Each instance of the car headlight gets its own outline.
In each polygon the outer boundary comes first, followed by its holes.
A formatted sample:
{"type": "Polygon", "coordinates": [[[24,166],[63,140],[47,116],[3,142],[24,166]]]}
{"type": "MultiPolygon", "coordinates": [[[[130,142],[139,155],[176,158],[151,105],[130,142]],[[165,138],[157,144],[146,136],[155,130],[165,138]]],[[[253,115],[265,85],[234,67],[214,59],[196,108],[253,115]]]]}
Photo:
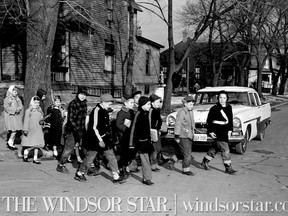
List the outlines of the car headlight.
{"type": "Polygon", "coordinates": [[[233,127],[239,129],[241,129],[241,120],[238,118],[234,118],[233,121],[233,127]]]}
{"type": "Polygon", "coordinates": [[[170,126],[174,126],[176,121],[176,119],[172,116],[168,116],[167,121],[167,125],[170,126]]]}

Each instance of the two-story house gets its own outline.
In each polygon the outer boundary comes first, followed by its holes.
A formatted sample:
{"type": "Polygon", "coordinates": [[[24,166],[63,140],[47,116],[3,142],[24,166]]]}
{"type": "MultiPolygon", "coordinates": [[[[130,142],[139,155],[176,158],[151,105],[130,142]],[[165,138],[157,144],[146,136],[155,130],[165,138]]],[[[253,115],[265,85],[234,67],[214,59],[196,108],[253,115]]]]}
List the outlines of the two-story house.
{"type": "MultiPolygon", "coordinates": [[[[103,93],[110,93],[115,97],[121,97],[126,80],[128,47],[129,19],[128,2],[124,0],[75,0],[73,4],[62,1],[59,13],[59,22],[55,39],[51,61],[51,73],[52,89],[55,91],[63,91],[74,92],[78,86],[86,86],[91,95],[98,96],[103,93]]],[[[132,9],[134,12],[134,21],[135,31],[134,42],[135,57],[133,71],[133,83],[137,89],[141,90],[146,94],[151,94],[158,85],[158,81],[160,70],[160,50],[163,46],[139,35],[136,35],[137,18],[137,14],[143,10],[134,2],[132,2],[132,9]]],[[[14,40],[6,41],[7,36],[0,41],[1,52],[0,59],[1,76],[4,78],[1,82],[19,80],[23,82],[23,74],[25,74],[25,40],[19,40],[25,36],[25,32],[14,40]]]]}

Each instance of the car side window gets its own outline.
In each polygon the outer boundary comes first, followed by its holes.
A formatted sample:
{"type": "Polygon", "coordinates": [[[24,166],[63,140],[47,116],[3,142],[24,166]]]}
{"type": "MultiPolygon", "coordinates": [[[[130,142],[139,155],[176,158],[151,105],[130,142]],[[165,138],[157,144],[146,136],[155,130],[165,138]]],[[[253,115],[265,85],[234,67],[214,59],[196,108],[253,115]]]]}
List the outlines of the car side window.
{"type": "Polygon", "coordinates": [[[261,102],[258,94],[256,93],[254,93],[254,96],[256,100],[257,106],[261,106],[261,102]]]}
{"type": "Polygon", "coordinates": [[[249,97],[251,104],[251,106],[257,106],[256,100],[255,99],[253,93],[249,93],[249,97]]]}

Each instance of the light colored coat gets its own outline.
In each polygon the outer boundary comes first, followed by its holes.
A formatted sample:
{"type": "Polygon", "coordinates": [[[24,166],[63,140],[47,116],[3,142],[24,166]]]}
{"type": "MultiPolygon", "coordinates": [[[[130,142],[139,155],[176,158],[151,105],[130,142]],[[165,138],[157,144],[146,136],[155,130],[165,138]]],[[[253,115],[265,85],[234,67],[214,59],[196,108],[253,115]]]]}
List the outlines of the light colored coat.
{"type": "Polygon", "coordinates": [[[43,113],[40,107],[37,109],[29,107],[25,112],[24,125],[23,131],[28,131],[28,135],[27,136],[23,136],[22,145],[22,146],[29,147],[44,147],[44,136],[43,132],[42,127],[39,123],[39,121],[43,119],[43,113]]]}
{"type": "Polygon", "coordinates": [[[6,96],[4,100],[4,116],[5,126],[5,130],[9,130],[13,131],[22,130],[23,128],[23,122],[22,124],[23,118],[23,107],[21,99],[18,96],[18,95],[15,97],[13,97],[12,92],[15,86],[11,85],[13,86],[10,86],[6,94],[6,96]]]}
{"type": "Polygon", "coordinates": [[[194,135],[195,124],[193,111],[194,110],[190,111],[185,107],[181,108],[183,109],[180,109],[176,116],[175,128],[174,129],[174,134],[179,136],[181,138],[188,138],[192,140],[194,135]]]}

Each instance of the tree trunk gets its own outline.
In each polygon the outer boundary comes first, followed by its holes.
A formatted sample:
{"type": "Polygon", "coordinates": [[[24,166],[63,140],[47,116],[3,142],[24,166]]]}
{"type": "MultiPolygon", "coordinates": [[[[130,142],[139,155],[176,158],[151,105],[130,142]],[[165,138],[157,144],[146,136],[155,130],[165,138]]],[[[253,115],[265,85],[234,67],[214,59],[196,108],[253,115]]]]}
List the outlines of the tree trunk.
{"type": "Polygon", "coordinates": [[[166,114],[169,114],[171,111],[171,106],[172,88],[172,76],[175,71],[175,52],[174,48],[173,29],[173,22],[172,18],[173,18],[172,14],[173,10],[172,5],[173,1],[171,0],[169,0],[168,3],[168,33],[169,53],[169,68],[167,80],[165,90],[163,105],[162,112],[166,114]]]}
{"type": "Polygon", "coordinates": [[[0,31],[0,80],[1,82],[3,79],[3,75],[2,60],[2,36],[1,35],[2,35],[0,31]]]}
{"type": "Polygon", "coordinates": [[[284,94],[285,89],[285,85],[287,77],[286,80],[285,77],[286,62],[286,58],[285,56],[281,56],[279,57],[280,63],[280,67],[278,72],[277,75],[273,74],[272,79],[273,83],[272,92],[273,95],[277,95],[277,93],[281,94],[280,93],[281,83],[283,86],[283,80],[282,82],[283,78],[285,81],[284,85],[284,89],[282,86],[281,92],[282,90],[284,94]],[[280,75],[281,77],[281,81],[280,85],[279,92],[278,91],[278,82],[280,75]]]}
{"type": "Polygon", "coordinates": [[[242,64],[237,65],[239,66],[239,70],[240,76],[239,77],[240,79],[238,83],[240,86],[244,86],[244,85],[245,79],[244,81],[245,77],[244,74],[246,73],[245,66],[244,68],[242,64]]]}
{"type": "Polygon", "coordinates": [[[134,53],[134,10],[132,4],[132,0],[129,0],[129,8],[128,6],[129,14],[129,32],[128,57],[127,68],[126,81],[125,90],[125,94],[130,95],[132,92],[132,88],[133,86],[132,81],[133,71],[134,53]]]}
{"type": "Polygon", "coordinates": [[[280,75],[281,70],[280,69],[276,75],[274,71],[274,73],[272,73],[272,95],[276,96],[278,92],[278,82],[280,75]]]}
{"type": "Polygon", "coordinates": [[[35,0],[30,2],[29,6],[30,10],[27,27],[27,60],[25,82],[24,96],[24,100],[25,108],[29,107],[30,98],[36,94],[38,88],[42,88],[47,91],[48,102],[46,102],[46,105],[49,104],[51,87],[51,72],[50,68],[52,51],[56,30],[58,16],[59,6],[59,0],[35,0]]]}
{"type": "MultiPolygon", "coordinates": [[[[281,76],[281,80],[279,88],[279,90],[278,94],[280,95],[284,95],[285,91],[285,88],[288,74],[287,69],[288,71],[287,64],[287,58],[285,58],[284,62],[285,66],[283,70],[282,71],[281,76]]],[[[277,72],[280,73],[280,72],[281,71],[277,72]]]]}
{"type": "Polygon", "coordinates": [[[281,79],[279,90],[279,95],[284,95],[285,91],[285,87],[287,79],[287,75],[283,75],[281,79]]]}
{"type": "Polygon", "coordinates": [[[258,64],[256,65],[258,65],[257,70],[257,91],[259,95],[260,99],[261,98],[263,97],[262,90],[262,72],[267,59],[267,55],[266,54],[262,61],[260,66],[259,63],[259,59],[257,59],[258,64]]]}
{"type": "Polygon", "coordinates": [[[216,63],[214,60],[212,63],[212,71],[213,75],[212,84],[213,87],[218,85],[218,82],[219,76],[218,72],[216,68],[216,63]]]}

